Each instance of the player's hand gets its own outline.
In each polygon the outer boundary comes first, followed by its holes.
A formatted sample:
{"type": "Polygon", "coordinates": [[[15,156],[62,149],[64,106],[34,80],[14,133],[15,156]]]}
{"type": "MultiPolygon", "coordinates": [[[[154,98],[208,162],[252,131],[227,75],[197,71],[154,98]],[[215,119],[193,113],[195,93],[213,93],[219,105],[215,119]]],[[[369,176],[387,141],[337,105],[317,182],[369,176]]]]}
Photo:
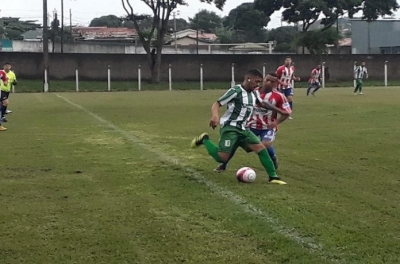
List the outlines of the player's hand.
{"type": "Polygon", "coordinates": [[[210,121],[209,126],[213,128],[214,130],[218,125],[219,121],[219,117],[217,116],[212,116],[211,120],[210,121]]]}
{"type": "Polygon", "coordinates": [[[301,80],[300,77],[296,77],[295,80],[296,81],[300,81],[301,80]]]}
{"type": "Polygon", "coordinates": [[[15,85],[13,86],[17,85],[17,81],[15,81],[17,80],[13,81],[12,85],[15,85]]]}
{"type": "Polygon", "coordinates": [[[277,121],[275,121],[271,122],[271,123],[267,125],[268,129],[272,129],[276,128],[278,124],[277,125],[277,121]]]}

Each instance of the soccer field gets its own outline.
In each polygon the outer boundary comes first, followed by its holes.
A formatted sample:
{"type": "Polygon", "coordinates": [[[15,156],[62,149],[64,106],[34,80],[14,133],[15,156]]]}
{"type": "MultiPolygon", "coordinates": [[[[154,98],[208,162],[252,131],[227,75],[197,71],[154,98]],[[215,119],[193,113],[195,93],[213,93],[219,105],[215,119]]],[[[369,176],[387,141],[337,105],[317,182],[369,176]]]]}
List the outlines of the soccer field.
{"type": "Polygon", "coordinates": [[[189,149],[191,139],[202,132],[209,132],[212,139],[218,140],[218,131],[208,128],[211,105],[224,91],[174,91],[101,93],[13,94],[11,98],[8,131],[1,133],[0,207],[0,263],[247,263],[400,263],[400,178],[399,174],[400,88],[366,88],[363,96],[354,96],[351,88],[320,89],[316,97],[305,97],[305,89],[296,90],[293,119],[281,124],[275,145],[280,162],[279,175],[289,183],[285,186],[269,184],[256,155],[238,151],[226,172],[217,174],[212,171],[217,165],[203,148],[189,149]],[[242,166],[251,166],[257,171],[257,181],[251,184],[237,183],[235,171],[242,166]]]}

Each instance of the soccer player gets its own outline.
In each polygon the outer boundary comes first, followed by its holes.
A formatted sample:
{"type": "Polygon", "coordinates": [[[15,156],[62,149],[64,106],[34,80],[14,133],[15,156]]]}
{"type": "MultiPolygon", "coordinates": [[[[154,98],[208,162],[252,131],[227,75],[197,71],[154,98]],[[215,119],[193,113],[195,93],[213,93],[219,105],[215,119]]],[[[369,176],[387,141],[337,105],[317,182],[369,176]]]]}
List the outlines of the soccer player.
{"type": "Polygon", "coordinates": [[[197,147],[203,144],[207,150],[209,155],[213,157],[216,162],[222,163],[228,161],[234,151],[240,146],[248,152],[254,151],[258,156],[261,163],[269,175],[269,183],[282,184],[287,184],[277,176],[274,165],[267,151],[260,141],[258,137],[245,127],[252,114],[255,105],[259,104],[268,109],[274,110],[283,115],[288,115],[287,113],[259,99],[253,91],[263,80],[263,74],[257,69],[251,69],[245,75],[244,83],[231,88],[212,105],[212,117],[210,121],[210,125],[214,130],[219,123],[221,127],[220,132],[220,138],[218,146],[213,143],[206,132],[194,138],[191,143],[191,147],[197,147]],[[224,105],[228,105],[228,109],[223,116],[219,119],[219,108],[224,105]]]}
{"type": "Polygon", "coordinates": [[[309,94],[312,88],[314,87],[314,89],[312,93],[311,93],[314,97],[316,92],[320,89],[321,85],[321,65],[316,65],[318,66],[311,71],[311,75],[309,81],[309,85],[307,91],[307,96],[309,96],[309,94]]]}
{"type": "Polygon", "coordinates": [[[8,80],[7,86],[3,83],[2,82],[0,86],[1,90],[0,102],[1,100],[1,119],[4,123],[8,121],[5,115],[7,113],[7,109],[9,101],[8,100],[11,89],[12,86],[17,84],[17,81],[15,73],[11,70],[11,64],[7,62],[6,61],[3,68],[6,73],[8,80]]]}
{"type": "MultiPolygon", "coordinates": [[[[0,79],[1,85],[8,85],[8,81],[7,74],[4,70],[0,70],[0,79]]],[[[2,127],[1,120],[0,118],[0,131],[5,131],[8,129],[3,126],[2,127]]],[[[0,105],[0,110],[2,107],[0,103],[0,105]]]]}
{"type": "MultiPolygon", "coordinates": [[[[277,159],[273,145],[276,135],[278,125],[287,119],[288,115],[282,115],[278,118],[277,112],[273,111],[269,111],[259,106],[255,106],[254,112],[247,125],[254,134],[259,137],[262,143],[268,151],[269,155],[273,162],[276,170],[278,167],[277,159]]],[[[262,87],[255,89],[256,96],[262,100],[263,102],[271,104],[284,111],[290,114],[291,110],[286,98],[283,94],[277,91],[276,88],[279,82],[278,77],[275,73],[270,73],[265,78],[262,87]]],[[[217,172],[221,172],[225,170],[229,160],[221,164],[213,171],[217,172]]],[[[230,158],[235,154],[232,152],[230,158]]]]}
{"type": "Polygon", "coordinates": [[[360,64],[362,65],[357,66],[354,72],[354,76],[356,81],[356,86],[354,91],[354,95],[357,95],[357,91],[359,95],[363,95],[362,89],[363,87],[363,78],[368,79],[368,72],[366,67],[366,63],[364,61],[360,64]]]}
{"type": "MultiPolygon", "coordinates": [[[[293,109],[293,96],[294,94],[292,85],[292,81],[300,81],[300,78],[294,75],[295,71],[295,67],[292,65],[292,61],[291,57],[286,57],[285,61],[283,65],[277,68],[276,73],[277,74],[280,81],[279,89],[286,97],[289,103],[291,109],[293,109]]],[[[291,115],[288,119],[292,119],[291,115]]]]}

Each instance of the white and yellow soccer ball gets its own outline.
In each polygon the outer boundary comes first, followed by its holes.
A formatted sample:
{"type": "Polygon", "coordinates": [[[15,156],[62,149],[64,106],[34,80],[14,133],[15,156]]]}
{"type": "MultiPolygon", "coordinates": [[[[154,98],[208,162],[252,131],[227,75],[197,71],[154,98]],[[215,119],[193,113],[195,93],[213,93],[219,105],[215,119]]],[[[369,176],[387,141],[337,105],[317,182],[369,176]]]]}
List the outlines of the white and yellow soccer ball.
{"type": "Polygon", "coordinates": [[[243,167],[239,169],[236,174],[237,179],[239,182],[248,183],[254,182],[256,178],[256,174],[254,170],[252,168],[248,167],[243,167]]]}

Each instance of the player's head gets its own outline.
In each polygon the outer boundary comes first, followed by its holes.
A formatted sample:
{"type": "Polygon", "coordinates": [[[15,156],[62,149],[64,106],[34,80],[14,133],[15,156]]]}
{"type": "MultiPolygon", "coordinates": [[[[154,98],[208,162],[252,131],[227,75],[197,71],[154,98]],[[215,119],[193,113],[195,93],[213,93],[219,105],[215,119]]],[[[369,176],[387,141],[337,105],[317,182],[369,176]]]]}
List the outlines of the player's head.
{"type": "Polygon", "coordinates": [[[9,62],[6,62],[5,64],[4,62],[3,69],[7,72],[11,70],[11,64],[9,62]]]}
{"type": "Polygon", "coordinates": [[[243,84],[243,88],[250,91],[253,90],[261,85],[263,80],[263,75],[260,70],[254,68],[249,70],[248,70],[245,75],[245,78],[243,84]]]}
{"type": "Polygon", "coordinates": [[[264,79],[263,82],[263,88],[267,90],[265,91],[271,91],[277,87],[279,82],[279,79],[277,74],[275,73],[268,73],[264,79]]]}
{"type": "Polygon", "coordinates": [[[361,66],[365,66],[366,65],[365,61],[362,61],[361,64],[361,66]]]}
{"type": "Polygon", "coordinates": [[[286,57],[285,60],[285,66],[287,66],[287,67],[292,65],[292,58],[290,57],[286,57]]]}

